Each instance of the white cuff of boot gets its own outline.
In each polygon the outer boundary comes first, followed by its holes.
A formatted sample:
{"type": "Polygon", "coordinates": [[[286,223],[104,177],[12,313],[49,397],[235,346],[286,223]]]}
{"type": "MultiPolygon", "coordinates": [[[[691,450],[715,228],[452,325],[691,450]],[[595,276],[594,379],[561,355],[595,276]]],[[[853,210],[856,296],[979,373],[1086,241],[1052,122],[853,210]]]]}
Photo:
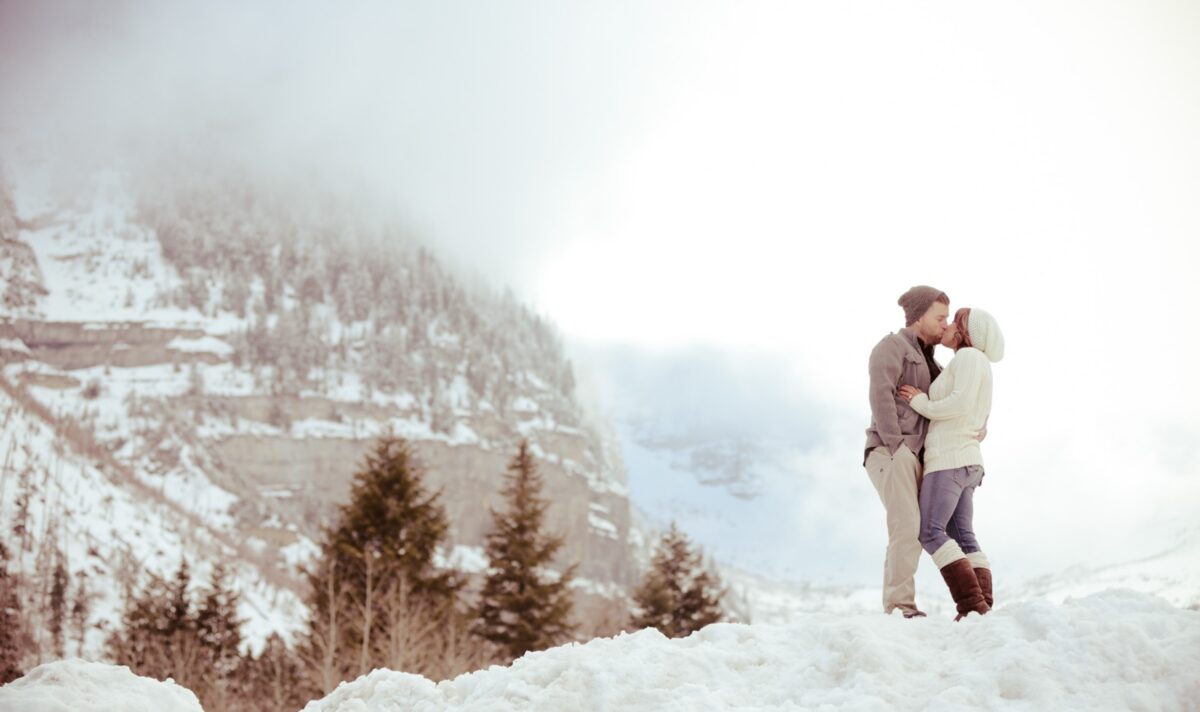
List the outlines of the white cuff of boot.
{"type": "Polygon", "coordinates": [[[966,556],[974,568],[981,568],[990,569],[990,563],[986,555],[982,551],[969,553],[966,556]]]}
{"type": "Polygon", "coordinates": [[[940,569],[960,559],[967,558],[957,542],[952,539],[946,542],[931,555],[935,564],[940,569]]]}

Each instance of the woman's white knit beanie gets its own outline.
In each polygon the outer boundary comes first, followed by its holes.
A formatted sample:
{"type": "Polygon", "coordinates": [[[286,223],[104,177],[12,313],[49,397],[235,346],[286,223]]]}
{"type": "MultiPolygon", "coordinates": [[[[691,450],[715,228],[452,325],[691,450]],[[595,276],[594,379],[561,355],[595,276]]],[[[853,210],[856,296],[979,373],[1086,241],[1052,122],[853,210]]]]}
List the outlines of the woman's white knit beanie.
{"type": "Polygon", "coordinates": [[[974,347],[984,352],[991,362],[999,362],[1004,356],[1004,338],[996,320],[990,313],[978,308],[971,308],[968,318],[968,332],[971,343],[974,347]]]}

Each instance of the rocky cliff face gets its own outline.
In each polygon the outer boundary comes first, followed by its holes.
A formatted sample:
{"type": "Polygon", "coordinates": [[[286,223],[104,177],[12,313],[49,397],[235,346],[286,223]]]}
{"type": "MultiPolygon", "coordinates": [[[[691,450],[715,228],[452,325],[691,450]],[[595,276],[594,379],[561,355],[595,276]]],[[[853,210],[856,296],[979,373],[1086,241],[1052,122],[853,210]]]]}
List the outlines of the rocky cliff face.
{"type": "Polygon", "coordinates": [[[430,486],[439,490],[453,527],[445,563],[472,573],[482,570],[482,547],[507,463],[522,438],[530,441],[546,480],[550,528],[566,538],[561,564],[579,563],[580,596],[594,598],[590,610],[604,609],[633,581],[632,531],[624,471],[615,442],[574,400],[572,371],[552,328],[508,296],[462,283],[425,250],[357,226],[353,215],[330,212],[324,222],[298,223],[245,186],[192,182],[188,191],[135,192],[116,175],[98,177],[95,196],[72,196],[71,206],[48,191],[23,193],[18,180],[7,200],[2,244],[6,301],[0,315],[0,352],[6,384],[102,448],[133,477],[177,508],[245,545],[256,565],[271,570],[282,586],[300,586],[294,570],[312,554],[321,527],[347,497],[352,476],[375,437],[389,431],[413,440],[430,486]],[[39,216],[36,224],[19,222],[25,214],[39,216]]]}

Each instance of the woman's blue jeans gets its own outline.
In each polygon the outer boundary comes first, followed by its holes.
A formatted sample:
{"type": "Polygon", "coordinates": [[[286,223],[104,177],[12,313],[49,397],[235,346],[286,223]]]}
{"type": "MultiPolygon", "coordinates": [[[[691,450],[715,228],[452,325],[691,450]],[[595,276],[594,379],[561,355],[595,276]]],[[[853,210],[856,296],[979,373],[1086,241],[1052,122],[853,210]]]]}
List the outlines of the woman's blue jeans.
{"type": "Polygon", "coordinates": [[[983,466],[971,465],[964,467],[925,473],[919,495],[921,522],[919,538],[923,548],[931,555],[952,538],[958,543],[965,554],[981,551],[973,529],[973,492],[981,483],[984,473],[983,466]]]}

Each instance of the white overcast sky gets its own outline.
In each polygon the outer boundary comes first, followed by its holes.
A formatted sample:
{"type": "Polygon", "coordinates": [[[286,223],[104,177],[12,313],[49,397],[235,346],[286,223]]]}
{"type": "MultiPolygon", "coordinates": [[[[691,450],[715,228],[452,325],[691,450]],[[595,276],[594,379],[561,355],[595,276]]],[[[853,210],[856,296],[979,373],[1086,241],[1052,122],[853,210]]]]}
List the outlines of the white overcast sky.
{"type": "Polygon", "coordinates": [[[1141,553],[1170,543],[1177,530],[1200,518],[1200,374],[1200,286],[1200,5],[1186,2],[818,2],[48,3],[0,0],[0,131],[50,146],[79,166],[193,146],[277,174],[307,173],[339,190],[364,192],[403,215],[417,234],[459,265],[513,288],[577,342],[676,353],[700,345],[792,363],[788,381],[830,424],[826,443],[799,463],[815,481],[795,513],[812,522],[856,552],[864,536],[839,511],[882,517],[857,462],[866,415],[865,356],[881,335],[902,325],[896,296],[915,283],[938,285],[960,306],[983,306],[996,316],[1008,337],[1008,357],[996,367],[996,403],[985,453],[995,486],[982,489],[980,518],[1000,550],[1034,568],[1141,553]]]}

